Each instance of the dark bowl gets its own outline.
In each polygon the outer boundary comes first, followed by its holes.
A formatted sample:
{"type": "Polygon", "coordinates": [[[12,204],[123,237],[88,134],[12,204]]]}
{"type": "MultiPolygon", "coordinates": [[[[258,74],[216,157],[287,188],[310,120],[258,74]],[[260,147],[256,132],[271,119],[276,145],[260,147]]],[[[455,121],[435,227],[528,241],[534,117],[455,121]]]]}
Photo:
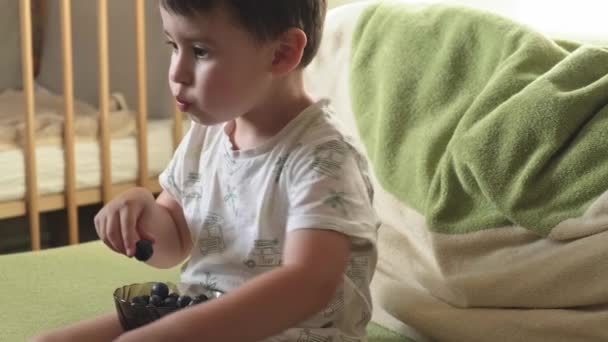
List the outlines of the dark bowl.
{"type": "MultiPolygon", "coordinates": [[[[122,327],[127,331],[140,327],[160,318],[172,312],[177,310],[177,308],[169,307],[158,307],[146,304],[132,303],[131,300],[135,297],[145,295],[149,295],[154,282],[147,282],[149,283],[133,284],[124,286],[119,288],[114,291],[114,300],[122,327]]],[[[170,292],[175,292],[176,288],[174,284],[166,283],[170,292]]]]}
{"type": "MultiPolygon", "coordinates": [[[[152,322],[180,309],[174,306],[156,306],[148,304],[138,303],[132,303],[131,300],[135,297],[150,294],[152,287],[156,282],[149,282],[145,283],[139,283],[127,285],[116,289],[113,295],[115,304],[119,317],[122,326],[125,331],[132,330],[152,322]]],[[[221,296],[224,292],[201,289],[199,286],[178,286],[169,282],[165,282],[169,289],[169,293],[185,294],[192,297],[196,295],[203,294],[209,299],[213,299],[221,296]]]]}

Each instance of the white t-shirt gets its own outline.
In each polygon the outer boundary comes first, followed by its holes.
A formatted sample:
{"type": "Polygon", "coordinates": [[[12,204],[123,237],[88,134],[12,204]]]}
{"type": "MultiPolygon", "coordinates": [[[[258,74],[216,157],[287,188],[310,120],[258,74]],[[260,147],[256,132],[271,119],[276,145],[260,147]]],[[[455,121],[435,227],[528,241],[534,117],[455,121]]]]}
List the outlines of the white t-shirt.
{"type": "Polygon", "coordinates": [[[160,176],[160,185],[181,205],[190,230],[193,243],[190,259],[182,267],[181,282],[187,284],[199,284],[204,287],[228,292],[256,276],[281,265],[286,234],[293,230],[314,228],[338,231],[351,238],[351,252],[349,264],[342,283],[327,309],[270,341],[365,341],[365,328],[371,317],[371,303],[369,285],[377,260],[376,239],[379,222],[372,207],[373,191],[369,180],[366,160],[341,129],[331,113],[327,100],[321,100],[301,113],[272,138],[255,148],[235,151],[226,132],[226,125],[205,126],[194,123],[183,139],[167,169],[160,176]]]}

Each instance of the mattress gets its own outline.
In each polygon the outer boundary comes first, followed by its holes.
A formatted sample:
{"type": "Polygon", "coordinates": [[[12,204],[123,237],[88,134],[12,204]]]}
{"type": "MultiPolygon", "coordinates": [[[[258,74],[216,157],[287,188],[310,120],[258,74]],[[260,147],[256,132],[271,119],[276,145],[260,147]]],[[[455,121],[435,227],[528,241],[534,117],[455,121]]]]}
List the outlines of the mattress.
{"type": "MultiPolygon", "coordinates": [[[[63,149],[61,145],[38,146],[36,151],[38,192],[42,195],[58,193],[62,192],[65,187],[64,171],[65,166],[63,149]]],[[[149,120],[147,127],[147,143],[148,171],[150,176],[158,175],[165,167],[171,158],[173,151],[173,120],[164,119],[162,120],[149,120]]],[[[24,154],[20,148],[0,152],[0,201],[18,200],[24,198],[26,193],[26,184],[24,154]]],[[[131,136],[122,138],[111,139],[111,172],[113,184],[131,182],[137,180],[138,162],[136,137],[131,136]]],[[[98,142],[92,141],[77,142],[75,148],[76,187],[78,190],[101,186],[100,150],[98,142]]],[[[189,121],[184,121],[184,132],[189,128],[189,121]]]]}

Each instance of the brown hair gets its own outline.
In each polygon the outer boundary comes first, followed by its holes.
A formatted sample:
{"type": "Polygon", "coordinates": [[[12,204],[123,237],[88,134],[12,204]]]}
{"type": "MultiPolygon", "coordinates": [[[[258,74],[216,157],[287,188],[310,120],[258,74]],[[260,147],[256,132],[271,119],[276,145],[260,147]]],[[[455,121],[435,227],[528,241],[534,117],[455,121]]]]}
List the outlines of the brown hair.
{"type": "Polygon", "coordinates": [[[234,14],[239,23],[261,41],[275,39],[292,27],[300,28],[307,35],[307,44],[304,49],[300,67],[305,67],[310,63],[316,54],[320,44],[327,5],[326,0],[160,0],[160,5],[167,11],[177,15],[190,16],[203,12],[207,12],[219,6],[224,6],[234,14]]]}

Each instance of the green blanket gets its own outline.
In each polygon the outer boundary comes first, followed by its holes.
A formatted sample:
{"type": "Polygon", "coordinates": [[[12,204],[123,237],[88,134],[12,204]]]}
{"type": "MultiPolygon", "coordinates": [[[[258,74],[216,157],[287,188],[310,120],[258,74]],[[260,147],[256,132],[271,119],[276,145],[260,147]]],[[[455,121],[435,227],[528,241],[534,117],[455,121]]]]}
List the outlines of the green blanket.
{"type": "Polygon", "coordinates": [[[505,226],[520,226],[546,237],[556,225],[568,219],[581,216],[608,186],[608,50],[569,42],[557,42],[507,19],[474,10],[443,5],[419,6],[387,2],[370,6],[363,15],[354,34],[351,70],[351,97],[360,133],[381,185],[399,199],[424,215],[430,230],[438,233],[458,234],[505,226]]]}
{"type": "MultiPolygon", "coordinates": [[[[36,333],[115,310],[112,295],[114,289],[126,284],[151,281],[166,281],[177,282],[179,269],[160,270],[149,267],[144,264],[112,252],[98,241],[73,246],[34,252],[0,256],[0,342],[21,342],[36,333]]],[[[370,342],[404,342],[410,340],[371,322],[368,328],[370,342]]]]}

